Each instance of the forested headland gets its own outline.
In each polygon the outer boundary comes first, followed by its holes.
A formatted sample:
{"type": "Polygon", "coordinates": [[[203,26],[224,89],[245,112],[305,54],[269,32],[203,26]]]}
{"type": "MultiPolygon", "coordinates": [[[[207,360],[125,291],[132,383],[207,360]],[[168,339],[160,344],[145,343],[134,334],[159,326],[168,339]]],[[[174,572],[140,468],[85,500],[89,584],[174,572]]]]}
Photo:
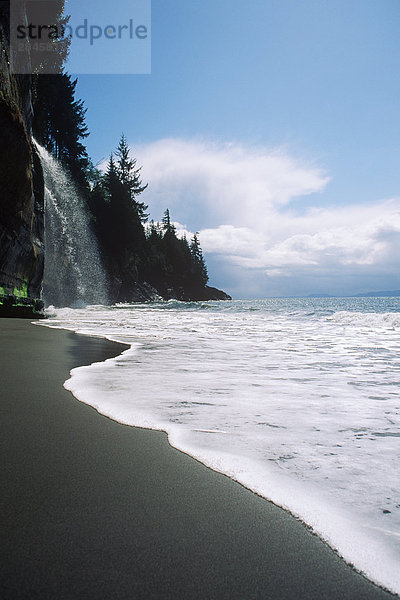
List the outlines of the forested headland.
{"type": "Polygon", "coordinates": [[[40,75],[35,77],[33,91],[33,134],[36,140],[57,158],[70,173],[90,212],[93,229],[98,240],[104,264],[109,279],[112,301],[129,301],[136,298],[141,286],[146,283],[153,287],[162,298],[176,298],[181,300],[204,299],[208,296],[216,297],[217,292],[207,288],[208,276],[207,269],[197,233],[189,240],[184,236],[179,238],[172,218],[167,207],[160,222],[148,221],[148,206],[144,203],[146,189],[151,182],[142,182],[141,167],[131,154],[126,137],[122,135],[116,148],[111,153],[105,170],[100,170],[93,165],[87,153],[84,142],[89,133],[85,123],[85,110],[82,101],[75,98],[76,81],[67,74],[55,75],[40,75]]]}
{"type": "MultiPolygon", "coordinates": [[[[132,154],[125,136],[116,131],[116,148],[104,150],[110,155],[107,165],[100,170],[91,161],[84,142],[89,135],[84,104],[76,95],[77,80],[66,72],[63,65],[68,52],[68,39],[59,39],[55,45],[55,51],[50,60],[54,61],[54,74],[42,73],[43,65],[32,65],[33,75],[9,77],[11,84],[15,83],[17,109],[3,117],[10,122],[13,112],[21,112],[21,139],[31,136],[59,161],[72,178],[78,194],[89,211],[91,227],[97,239],[108,282],[110,302],[124,302],[146,300],[158,297],[186,300],[228,299],[227,294],[208,286],[208,273],[197,232],[189,239],[178,235],[167,206],[157,222],[149,221],[149,213],[146,201],[146,191],[152,182],[142,181],[141,168],[132,154]],[[29,104],[31,109],[23,110],[29,104]]],[[[61,28],[69,19],[63,15],[64,1],[57,0],[51,4],[54,8],[53,21],[61,28]]],[[[23,285],[29,290],[31,277],[25,266],[14,278],[21,289],[23,285]]],[[[37,187],[41,182],[40,167],[36,162],[27,186],[37,187]]],[[[14,280],[10,274],[10,264],[5,264],[3,272],[8,274],[3,279],[14,280]]],[[[26,150],[28,163],[30,151],[35,164],[35,149],[31,147],[26,150]]],[[[6,20],[3,15],[3,37],[7,38],[6,20]]],[[[40,242],[31,252],[36,256],[40,251],[40,242]]],[[[10,292],[10,283],[0,281],[1,285],[10,292]]],[[[9,228],[5,222],[4,240],[9,233],[9,228]]],[[[0,101],[6,100],[6,88],[0,101]]],[[[6,251],[3,262],[7,263],[6,251]]],[[[27,198],[24,202],[29,209],[27,198]]],[[[2,42],[6,48],[6,38],[2,42]]],[[[31,261],[33,270],[34,256],[31,261]]]]}

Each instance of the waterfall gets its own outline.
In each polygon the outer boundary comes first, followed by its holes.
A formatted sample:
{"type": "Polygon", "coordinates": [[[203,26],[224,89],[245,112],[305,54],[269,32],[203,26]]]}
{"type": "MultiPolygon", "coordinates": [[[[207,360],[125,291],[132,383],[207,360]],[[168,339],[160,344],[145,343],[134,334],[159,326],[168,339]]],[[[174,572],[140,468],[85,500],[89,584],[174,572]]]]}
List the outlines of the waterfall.
{"type": "Polygon", "coordinates": [[[40,157],[44,174],[45,190],[45,259],[43,287],[43,296],[46,305],[65,306],[78,306],[84,304],[107,304],[107,284],[96,239],[91,229],[89,216],[85,202],[79,194],[72,180],[60,163],[36,142],[34,142],[40,157]]]}

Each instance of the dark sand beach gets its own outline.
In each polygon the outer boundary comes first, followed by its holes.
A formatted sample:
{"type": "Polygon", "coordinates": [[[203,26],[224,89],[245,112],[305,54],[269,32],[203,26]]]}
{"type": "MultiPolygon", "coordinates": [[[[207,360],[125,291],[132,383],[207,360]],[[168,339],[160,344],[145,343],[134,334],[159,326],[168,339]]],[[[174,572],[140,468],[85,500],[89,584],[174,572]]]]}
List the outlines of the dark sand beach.
{"type": "Polygon", "coordinates": [[[392,597],[356,573],[293,517],[227,478],[213,472],[189,457],[170,447],[164,434],[123,426],[100,415],[93,409],[77,401],[62,386],[71,368],[117,355],[122,346],[103,340],[36,326],[24,321],[2,319],[0,323],[1,381],[1,564],[0,599],[52,600],[213,599],[217,600],[284,599],[383,599],[392,597]]]}

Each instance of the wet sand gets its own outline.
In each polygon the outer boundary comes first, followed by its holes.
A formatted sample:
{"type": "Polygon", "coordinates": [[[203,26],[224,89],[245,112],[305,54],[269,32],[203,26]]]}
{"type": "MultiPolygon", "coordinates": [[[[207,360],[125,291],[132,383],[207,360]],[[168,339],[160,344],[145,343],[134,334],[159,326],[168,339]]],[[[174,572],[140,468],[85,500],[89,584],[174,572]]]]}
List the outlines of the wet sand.
{"type": "Polygon", "coordinates": [[[100,415],[93,409],[79,402],[62,387],[71,368],[118,355],[122,346],[104,340],[36,326],[22,320],[0,319],[1,518],[0,597],[4,600],[89,600],[206,599],[225,600],[279,599],[308,600],[377,599],[394,598],[358,574],[292,516],[222,475],[215,473],[188,456],[170,447],[165,434],[121,425],[100,415]]]}

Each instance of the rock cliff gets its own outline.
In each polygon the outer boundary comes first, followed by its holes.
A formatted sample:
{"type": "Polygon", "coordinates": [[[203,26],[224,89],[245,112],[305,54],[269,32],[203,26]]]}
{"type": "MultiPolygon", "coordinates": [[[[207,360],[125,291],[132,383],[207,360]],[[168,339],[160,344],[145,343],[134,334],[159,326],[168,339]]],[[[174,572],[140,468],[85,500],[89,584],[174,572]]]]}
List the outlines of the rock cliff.
{"type": "Polygon", "coordinates": [[[39,158],[32,147],[31,138],[32,111],[31,106],[31,82],[29,76],[18,76],[10,73],[9,34],[9,2],[0,2],[0,130],[1,134],[0,157],[0,298],[10,294],[22,298],[40,298],[43,275],[44,261],[44,186],[42,169],[39,158]]]}

